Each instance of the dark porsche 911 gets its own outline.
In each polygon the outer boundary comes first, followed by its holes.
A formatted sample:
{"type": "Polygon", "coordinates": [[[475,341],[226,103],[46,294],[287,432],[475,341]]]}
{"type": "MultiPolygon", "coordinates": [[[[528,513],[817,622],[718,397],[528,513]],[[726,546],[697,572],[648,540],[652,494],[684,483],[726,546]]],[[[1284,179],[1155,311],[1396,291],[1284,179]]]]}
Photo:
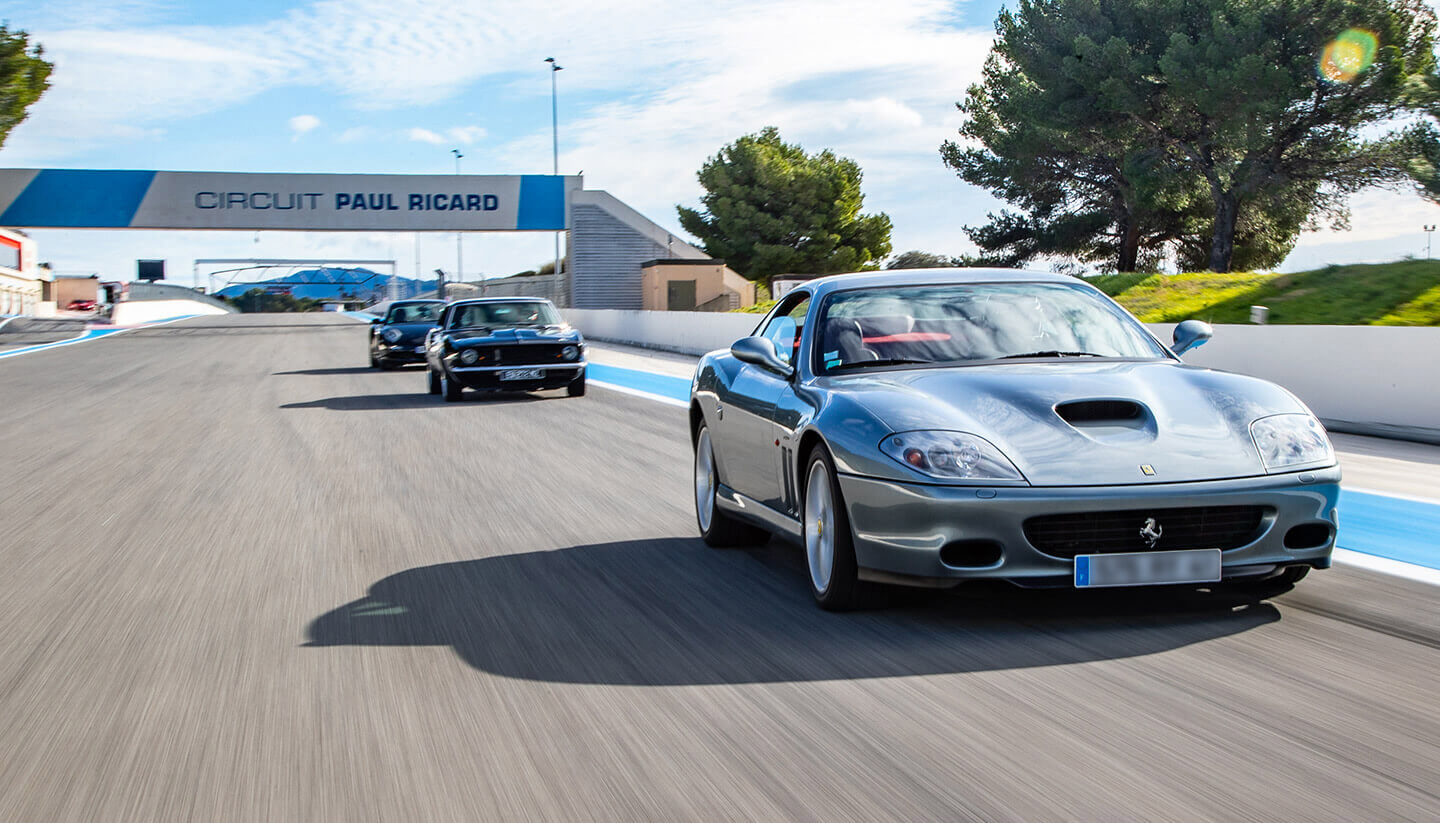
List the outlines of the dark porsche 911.
{"type": "Polygon", "coordinates": [[[447,402],[459,400],[463,389],[522,392],[565,388],[569,397],[583,396],[586,389],[583,337],[566,323],[548,300],[532,298],[483,298],[452,303],[443,310],[436,328],[427,336],[426,357],[430,394],[441,394],[447,402]]]}
{"type": "Polygon", "coordinates": [[[371,368],[391,369],[407,364],[425,363],[425,345],[428,333],[434,326],[446,303],[438,300],[405,300],[392,303],[385,315],[372,321],[369,339],[369,360],[371,368]]]}

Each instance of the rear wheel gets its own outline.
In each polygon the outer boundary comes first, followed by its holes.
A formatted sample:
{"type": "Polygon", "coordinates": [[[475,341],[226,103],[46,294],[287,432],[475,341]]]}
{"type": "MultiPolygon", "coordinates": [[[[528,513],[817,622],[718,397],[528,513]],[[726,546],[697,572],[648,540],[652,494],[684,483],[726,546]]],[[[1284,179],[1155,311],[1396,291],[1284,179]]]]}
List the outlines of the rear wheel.
{"type": "Polygon", "coordinates": [[[769,534],[764,530],[734,518],[719,509],[716,503],[719,481],[709,429],[702,423],[697,435],[694,468],[694,482],[697,523],[702,538],[707,545],[716,548],[759,544],[768,540],[769,534]]]}
{"type": "Polygon", "coordinates": [[[443,399],[447,402],[455,402],[460,400],[463,388],[445,373],[442,368],[440,375],[440,386],[443,399]]]}
{"type": "Polygon", "coordinates": [[[441,393],[441,388],[440,379],[436,372],[427,366],[428,389],[428,393],[432,395],[437,395],[441,393]]]}
{"type": "Polygon", "coordinates": [[[818,446],[811,452],[807,465],[803,512],[802,533],[812,595],[823,609],[835,611],[851,610],[861,605],[866,587],[858,578],[858,566],[854,551],[853,536],[832,460],[823,446],[818,446]]]}

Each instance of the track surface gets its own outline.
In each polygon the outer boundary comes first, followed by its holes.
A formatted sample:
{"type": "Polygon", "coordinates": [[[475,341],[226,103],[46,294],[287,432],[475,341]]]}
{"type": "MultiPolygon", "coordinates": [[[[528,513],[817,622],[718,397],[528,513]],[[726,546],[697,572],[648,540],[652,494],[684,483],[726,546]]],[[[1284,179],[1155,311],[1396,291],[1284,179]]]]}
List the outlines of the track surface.
{"type": "Polygon", "coordinates": [[[1346,568],[1314,574],[1293,592],[1266,602],[1224,592],[1025,593],[1002,588],[898,599],[887,610],[832,616],[809,604],[798,551],[777,543],[752,551],[711,551],[694,539],[684,410],[596,388],[584,399],[543,396],[444,404],[423,393],[423,373],[364,370],[363,327],[341,317],[209,317],[0,362],[6,421],[0,436],[0,820],[479,820],[516,819],[1434,820],[1440,813],[1440,609],[1434,588],[1346,568]]]}

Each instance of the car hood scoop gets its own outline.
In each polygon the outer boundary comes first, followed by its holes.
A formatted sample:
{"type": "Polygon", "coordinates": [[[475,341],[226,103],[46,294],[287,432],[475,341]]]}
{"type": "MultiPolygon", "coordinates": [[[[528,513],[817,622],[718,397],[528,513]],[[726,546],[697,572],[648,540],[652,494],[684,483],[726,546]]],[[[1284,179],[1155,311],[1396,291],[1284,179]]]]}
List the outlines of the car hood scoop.
{"type": "Polygon", "coordinates": [[[554,327],[542,328],[463,329],[451,334],[454,344],[463,346],[470,345],[529,343],[545,343],[574,342],[575,335],[573,331],[558,330],[554,327]]]}
{"type": "Polygon", "coordinates": [[[1306,411],[1287,391],[1262,380],[1167,362],[1068,362],[1051,364],[1012,364],[904,370],[831,378],[831,386],[852,396],[893,431],[932,429],[964,431],[983,436],[1002,450],[1035,486],[1168,483],[1264,475],[1265,471],[1249,434],[1250,421],[1269,414],[1306,411]]]}

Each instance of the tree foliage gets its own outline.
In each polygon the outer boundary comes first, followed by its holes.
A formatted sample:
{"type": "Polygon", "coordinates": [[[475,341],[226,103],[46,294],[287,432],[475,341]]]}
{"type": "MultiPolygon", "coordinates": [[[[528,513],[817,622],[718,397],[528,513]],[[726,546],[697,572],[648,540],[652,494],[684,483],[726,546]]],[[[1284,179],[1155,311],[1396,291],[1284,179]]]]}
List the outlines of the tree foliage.
{"type": "Polygon", "coordinates": [[[1344,221],[1344,197],[1366,185],[1398,183],[1410,169],[1410,142],[1394,126],[1407,114],[1431,105],[1435,98],[1434,15],[1417,0],[1021,0],[1015,12],[1002,12],[984,77],[960,106],[967,119],[960,133],[970,144],[946,143],[941,154],[963,179],[986,187],[1018,208],[971,232],[983,251],[1012,259],[1062,253],[1129,271],[1171,249],[1185,263],[1225,272],[1237,265],[1274,265],[1286,255],[1302,228],[1317,220],[1344,221]]]}
{"type": "Polygon", "coordinates": [[[902,253],[887,261],[884,268],[890,270],[937,268],[949,268],[963,265],[963,261],[958,258],[916,250],[910,250],[902,253]]]}
{"type": "Polygon", "coordinates": [[[755,134],[743,136],[706,161],[697,175],[706,192],[701,198],[703,211],[677,206],[682,227],[700,240],[707,253],[724,261],[751,281],[786,272],[816,274],[850,271],[874,266],[890,252],[891,220],[884,214],[862,215],[861,169],[854,161],[827,150],[808,155],[799,145],[785,143],[774,126],[755,134]]]}
{"type": "Polygon", "coordinates": [[[38,44],[31,45],[28,33],[22,30],[12,30],[6,23],[0,23],[0,145],[4,144],[11,131],[26,118],[28,109],[49,87],[49,77],[53,66],[43,58],[44,48],[38,44]]]}

